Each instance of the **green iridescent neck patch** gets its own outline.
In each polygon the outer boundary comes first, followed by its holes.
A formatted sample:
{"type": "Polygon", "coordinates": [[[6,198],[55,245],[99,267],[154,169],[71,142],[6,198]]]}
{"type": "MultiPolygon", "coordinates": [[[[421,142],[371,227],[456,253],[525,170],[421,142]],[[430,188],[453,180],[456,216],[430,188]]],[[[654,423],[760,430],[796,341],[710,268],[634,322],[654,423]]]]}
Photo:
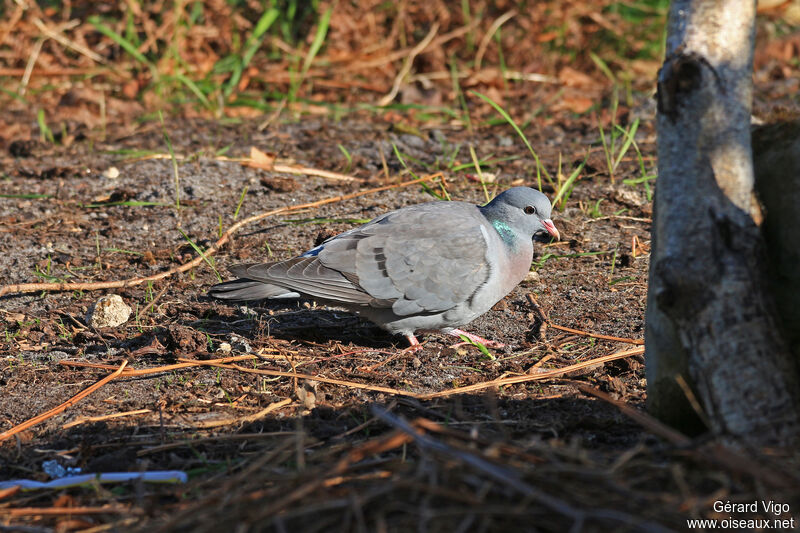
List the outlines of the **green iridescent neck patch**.
{"type": "Polygon", "coordinates": [[[515,234],[513,230],[504,222],[499,220],[493,220],[491,223],[498,233],[505,244],[513,249],[516,249],[516,243],[515,234]]]}

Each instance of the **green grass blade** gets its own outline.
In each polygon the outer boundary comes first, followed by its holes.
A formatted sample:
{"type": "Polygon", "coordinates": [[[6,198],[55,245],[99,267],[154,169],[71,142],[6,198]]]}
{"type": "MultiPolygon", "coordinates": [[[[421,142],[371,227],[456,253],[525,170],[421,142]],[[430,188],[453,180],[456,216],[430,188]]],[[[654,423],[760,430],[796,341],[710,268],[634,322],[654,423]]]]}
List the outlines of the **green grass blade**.
{"type": "Polygon", "coordinates": [[[589,52],[590,57],[602,73],[610,80],[612,84],[616,85],[617,81],[615,76],[605,61],[592,51],[589,52]]]}
{"type": "Polygon", "coordinates": [[[566,204],[566,201],[571,194],[573,188],[576,181],[588,160],[589,153],[587,153],[583,161],[571,174],[559,189],[551,204],[555,206],[563,198],[563,205],[561,206],[562,211],[566,204]]]}
{"type": "Polygon", "coordinates": [[[138,50],[136,46],[102,22],[98,16],[94,15],[88,18],[88,22],[100,33],[110,38],[137,61],[145,65],[155,72],[156,70],[155,65],[151,62],[138,50]]]}
{"type": "MultiPolygon", "coordinates": [[[[333,9],[332,5],[321,17],[313,40],[308,52],[305,57],[299,71],[296,76],[293,76],[290,83],[290,87],[287,99],[292,102],[296,101],[297,94],[305,79],[307,73],[314,59],[324,43],[328,31],[333,9]]],[[[294,69],[290,69],[291,74],[294,69]]]]}
{"type": "Polygon", "coordinates": [[[352,157],[348,150],[340,143],[336,143],[339,149],[345,157],[347,161],[347,165],[343,172],[346,174],[350,171],[352,164],[352,157]]]}
{"type": "Polygon", "coordinates": [[[234,222],[238,217],[239,212],[245,198],[245,196],[248,190],[248,186],[245,186],[242,192],[236,208],[233,217],[234,222]]]}
{"type": "Polygon", "coordinates": [[[103,154],[123,156],[122,162],[131,159],[137,159],[155,155],[162,153],[161,151],[155,150],[124,149],[118,149],[114,150],[104,150],[99,153],[103,154]]]}
{"type": "Polygon", "coordinates": [[[409,172],[414,179],[418,179],[418,177],[407,165],[405,160],[395,143],[392,143],[393,150],[396,156],[405,170],[409,172]]]}
{"type": "Polygon", "coordinates": [[[203,259],[206,263],[213,271],[221,283],[223,280],[221,276],[209,258],[205,254],[189,237],[182,229],[178,228],[178,230],[185,239],[190,245],[203,259]]]}
{"type": "Polygon", "coordinates": [[[305,57],[301,72],[301,79],[305,76],[310,67],[313,60],[323,45],[328,29],[333,10],[333,5],[322,15],[315,36],[308,53],[305,57]]]}
{"type": "Polygon", "coordinates": [[[205,108],[209,109],[212,107],[207,97],[194,82],[181,73],[175,74],[175,78],[188,88],[200,101],[205,108]]]}
{"type": "Polygon", "coordinates": [[[483,190],[487,204],[491,199],[485,181],[484,182],[481,166],[478,160],[474,147],[470,144],[469,149],[471,157],[483,190]]]}
{"type": "Polygon", "coordinates": [[[538,187],[540,191],[542,190],[541,176],[543,172],[546,179],[552,186],[555,186],[549,175],[542,165],[538,156],[530,144],[527,138],[515,122],[502,107],[487,96],[475,90],[469,91],[489,104],[505,119],[507,123],[511,125],[518,135],[522,140],[534,158],[536,164],[537,180],[538,187]]]}
{"type": "Polygon", "coordinates": [[[465,335],[461,334],[459,336],[463,341],[472,345],[478,348],[480,352],[490,360],[495,360],[495,356],[489,352],[485,345],[481,343],[468,338],[465,335]]]}
{"type": "Polygon", "coordinates": [[[47,124],[46,117],[44,109],[40,109],[37,114],[37,121],[40,131],[40,139],[43,143],[46,141],[52,143],[50,144],[55,144],[55,140],[53,132],[47,124]]]}
{"type": "Polygon", "coordinates": [[[248,38],[243,48],[243,52],[240,58],[225,59],[231,62],[231,65],[220,68],[228,69],[232,72],[232,76],[228,80],[223,91],[225,96],[229,96],[237,86],[241,78],[242,73],[249,64],[255,54],[261,45],[265,34],[278,17],[279,11],[275,8],[271,8],[262,14],[251,34],[248,38]]]}
{"type": "Polygon", "coordinates": [[[24,104],[28,103],[26,99],[23,95],[19,95],[17,92],[11,91],[5,88],[1,87],[0,88],[0,92],[24,104]]]}
{"type": "MultiPolygon", "coordinates": [[[[418,177],[410,168],[407,164],[403,156],[397,147],[395,143],[392,143],[393,150],[396,156],[404,168],[414,179],[418,179],[418,177]]],[[[444,197],[435,192],[428,184],[424,183],[420,183],[423,191],[439,200],[449,200],[449,197],[447,198],[444,197]]]]}
{"type": "Polygon", "coordinates": [[[227,145],[226,146],[215,151],[214,154],[216,156],[223,156],[233,147],[233,143],[227,145]]]}
{"type": "Polygon", "coordinates": [[[628,130],[623,128],[618,125],[616,127],[625,137],[625,141],[621,148],[614,165],[615,169],[619,166],[624,156],[631,146],[634,140],[639,124],[639,120],[637,117],[628,130]]]}
{"type": "Polygon", "coordinates": [[[242,66],[247,67],[260,46],[265,34],[269,29],[278,17],[279,13],[278,8],[272,8],[264,13],[260,18],[245,45],[245,50],[242,56],[242,66]]]}

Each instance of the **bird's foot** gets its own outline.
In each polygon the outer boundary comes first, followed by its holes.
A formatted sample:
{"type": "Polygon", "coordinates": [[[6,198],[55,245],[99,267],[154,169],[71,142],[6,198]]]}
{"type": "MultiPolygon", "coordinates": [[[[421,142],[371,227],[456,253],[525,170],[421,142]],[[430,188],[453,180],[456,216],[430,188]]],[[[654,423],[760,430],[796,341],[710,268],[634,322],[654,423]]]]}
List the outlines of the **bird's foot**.
{"type": "Polygon", "coordinates": [[[411,335],[406,335],[406,339],[407,339],[409,343],[409,347],[404,349],[405,352],[413,353],[423,349],[423,346],[413,334],[409,334],[411,335]]]}
{"type": "MultiPolygon", "coordinates": [[[[477,335],[458,329],[447,330],[448,334],[459,337],[463,336],[475,343],[479,343],[486,347],[491,348],[502,348],[506,346],[504,343],[483,338],[477,335]]],[[[453,347],[462,345],[467,343],[458,343],[453,347]]]]}

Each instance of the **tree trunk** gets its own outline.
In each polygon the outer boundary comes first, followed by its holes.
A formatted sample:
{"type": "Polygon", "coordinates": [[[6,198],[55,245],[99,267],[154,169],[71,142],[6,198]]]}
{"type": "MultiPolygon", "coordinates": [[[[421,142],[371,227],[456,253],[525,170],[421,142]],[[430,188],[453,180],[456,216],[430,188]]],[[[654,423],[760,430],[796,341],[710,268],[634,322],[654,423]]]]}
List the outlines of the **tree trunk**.
{"type": "Polygon", "coordinates": [[[662,419],[686,430],[696,429],[698,417],[689,411],[686,392],[677,385],[681,377],[696,394],[712,431],[734,436],[752,444],[784,444],[795,438],[800,428],[797,376],[769,289],[766,254],[760,228],[762,214],[755,196],[750,140],[751,79],[755,18],[755,0],[674,0],[670,9],[666,58],[658,79],[658,174],[650,264],[646,336],[649,409],[662,419]]]}

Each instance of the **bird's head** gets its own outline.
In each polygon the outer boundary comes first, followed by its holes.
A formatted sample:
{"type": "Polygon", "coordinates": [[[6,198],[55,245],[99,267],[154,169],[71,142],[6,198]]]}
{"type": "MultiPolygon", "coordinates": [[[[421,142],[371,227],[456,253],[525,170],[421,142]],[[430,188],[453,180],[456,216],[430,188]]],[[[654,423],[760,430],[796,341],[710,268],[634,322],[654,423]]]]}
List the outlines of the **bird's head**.
{"type": "Polygon", "coordinates": [[[551,219],[551,205],[549,200],[544,194],[537,190],[529,187],[514,187],[505,191],[496,197],[489,203],[481,208],[484,214],[502,235],[504,227],[510,230],[517,238],[524,237],[531,238],[552,237],[559,241],[560,235],[551,219]]]}

